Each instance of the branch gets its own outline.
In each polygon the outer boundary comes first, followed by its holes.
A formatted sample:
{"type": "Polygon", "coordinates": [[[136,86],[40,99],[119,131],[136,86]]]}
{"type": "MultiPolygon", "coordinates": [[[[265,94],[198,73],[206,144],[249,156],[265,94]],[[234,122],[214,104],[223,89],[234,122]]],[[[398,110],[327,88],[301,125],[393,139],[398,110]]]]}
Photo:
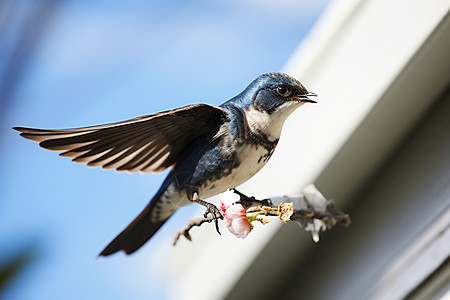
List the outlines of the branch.
{"type": "MultiPolygon", "coordinates": [[[[238,195],[240,200],[236,203],[242,205],[243,215],[247,214],[247,220],[250,222],[257,220],[264,224],[269,221],[258,216],[263,215],[267,217],[276,217],[285,223],[289,221],[296,221],[305,231],[310,231],[315,242],[319,242],[319,232],[330,229],[339,224],[346,227],[351,223],[349,215],[337,209],[333,200],[327,200],[313,184],[306,186],[301,195],[297,196],[291,196],[275,197],[268,199],[258,200],[253,197],[249,197],[237,191],[233,192],[238,195]]],[[[214,218],[212,217],[190,220],[184,229],[176,233],[173,245],[175,245],[181,235],[185,236],[189,241],[192,241],[189,231],[195,226],[200,226],[204,223],[210,223],[214,218]]]]}
{"type": "Polygon", "coordinates": [[[192,238],[189,232],[194,226],[201,226],[204,222],[209,223],[216,219],[212,216],[208,216],[208,218],[202,218],[194,219],[190,220],[184,228],[176,233],[174,236],[173,246],[175,246],[177,242],[182,235],[186,237],[189,241],[192,241],[192,238]]]}

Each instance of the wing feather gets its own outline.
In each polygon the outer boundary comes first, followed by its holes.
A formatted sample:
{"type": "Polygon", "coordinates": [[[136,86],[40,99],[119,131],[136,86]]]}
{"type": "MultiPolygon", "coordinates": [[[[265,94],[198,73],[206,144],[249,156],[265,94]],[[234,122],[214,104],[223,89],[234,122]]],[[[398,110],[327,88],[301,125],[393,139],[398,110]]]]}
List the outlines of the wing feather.
{"type": "Polygon", "coordinates": [[[221,125],[227,118],[227,113],[221,108],[203,104],[184,106],[178,109],[140,117],[120,122],[80,128],[51,130],[17,127],[13,128],[20,132],[22,137],[38,142],[40,146],[48,150],[63,151],[60,155],[66,157],[72,157],[74,162],[85,163],[89,166],[100,166],[106,169],[114,169],[118,171],[140,172],[159,172],[175,164],[185,149],[198,137],[207,133],[217,134],[221,125]]]}

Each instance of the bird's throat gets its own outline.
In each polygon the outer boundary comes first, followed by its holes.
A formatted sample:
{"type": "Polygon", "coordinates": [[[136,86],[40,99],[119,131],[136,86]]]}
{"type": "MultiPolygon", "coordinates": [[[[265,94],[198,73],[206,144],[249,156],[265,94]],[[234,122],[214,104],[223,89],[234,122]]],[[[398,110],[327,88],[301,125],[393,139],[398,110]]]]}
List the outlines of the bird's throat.
{"type": "Polygon", "coordinates": [[[252,106],[245,110],[245,117],[248,125],[251,131],[255,133],[259,132],[267,136],[268,140],[272,142],[278,140],[280,137],[282,128],[285,121],[290,114],[303,104],[299,102],[289,101],[279,106],[279,107],[269,114],[268,112],[259,110],[252,106]]]}

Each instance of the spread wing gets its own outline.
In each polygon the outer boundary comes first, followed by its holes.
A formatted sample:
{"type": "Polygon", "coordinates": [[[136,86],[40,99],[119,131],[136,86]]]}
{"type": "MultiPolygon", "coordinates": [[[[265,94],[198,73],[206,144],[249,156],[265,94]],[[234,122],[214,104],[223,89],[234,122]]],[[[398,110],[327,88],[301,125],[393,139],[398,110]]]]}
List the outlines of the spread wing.
{"type": "Polygon", "coordinates": [[[159,172],[175,164],[183,152],[197,137],[207,133],[216,133],[227,118],[226,112],[220,108],[204,104],[197,104],[151,115],[144,116],[116,123],[81,128],[54,130],[37,129],[18,127],[13,128],[21,133],[24,138],[39,142],[40,146],[48,150],[64,151],[60,156],[72,157],[75,162],[85,163],[89,166],[101,166],[106,169],[114,169],[118,171],[143,172],[159,172]]]}

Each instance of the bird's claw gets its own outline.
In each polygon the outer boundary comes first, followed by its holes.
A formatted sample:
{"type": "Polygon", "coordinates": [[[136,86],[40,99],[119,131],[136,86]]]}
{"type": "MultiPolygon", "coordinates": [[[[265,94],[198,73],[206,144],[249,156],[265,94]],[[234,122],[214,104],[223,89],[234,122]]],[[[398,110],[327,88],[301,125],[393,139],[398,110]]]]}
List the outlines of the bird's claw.
{"type": "Polygon", "coordinates": [[[247,196],[244,194],[236,190],[234,190],[234,193],[238,194],[240,196],[240,200],[237,202],[243,205],[245,209],[247,209],[253,206],[269,206],[269,207],[273,206],[272,200],[268,199],[259,200],[252,196],[252,197],[247,196]]]}
{"type": "Polygon", "coordinates": [[[269,207],[273,206],[273,204],[271,200],[272,199],[262,199],[264,200],[259,200],[261,206],[269,206],[269,207]]]}
{"type": "Polygon", "coordinates": [[[221,235],[220,231],[219,230],[218,220],[223,218],[222,214],[221,214],[219,209],[213,204],[205,201],[199,198],[197,193],[194,193],[192,198],[192,202],[200,204],[206,207],[206,210],[204,214],[204,218],[207,219],[209,214],[212,214],[213,219],[215,223],[216,231],[221,235]]]}
{"type": "Polygon", "coordinates": [[[219,209],[213,204],[212,203],[208,203],[204,206],[206,206],[206,210],[204,214],[204,218],[208,218],[208,214],[209,216],[211,214],[215,223],[216,230],[220,236],[221,234],[219,230],[218,221],[218,220],[223,218],[222,214],[221,214],[219,209]]]}

